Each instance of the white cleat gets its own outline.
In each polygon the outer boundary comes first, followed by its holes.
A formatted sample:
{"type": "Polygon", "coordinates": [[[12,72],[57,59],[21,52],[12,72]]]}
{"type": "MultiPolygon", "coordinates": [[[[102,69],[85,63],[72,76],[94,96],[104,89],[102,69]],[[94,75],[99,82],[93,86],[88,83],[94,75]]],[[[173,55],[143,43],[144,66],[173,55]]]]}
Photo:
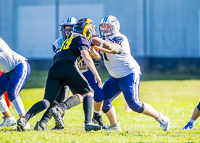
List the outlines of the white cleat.
{"type": "Polygon", "coordinates": [[[114,130],[117,131],[121,131],[120,123],[119,120],[116,124],[112,125],[110,125],[106,130],[105,128],[106,131],[110,131],[114,130]]]}
{"type": "MultiPolygon", "coordinates": [[[[25,124],[27,125],[24,126],[24,129],[31,129],[30,123],[29,122],[25,124]]],[[[17,129],[17,126],[13,126],[10,128],[14,129],[17,129]]]]}
{"type": "Polygon", "coordinates": [[[24,128],[26,129],[30,129],[31,127],[29,122],[27,123],[26,124],[24,128]]]}
{"type": "Polygon", "coordinates": [[[169,130],[170,126],[170,119],[166,116],[162,115],[162,113],[159,113],[159,118],[155,120],[158,121],[160,123],[160,127],[164,129],[162,130],[165,131],[169,130]]]}
{"type": "Polygon", "coordinates": [[[17,122],[13,116],[10,118],[4,118],[4,122],[3,120],[2,124],[0,124],[0,127],[7,127],[15,125],[17,122]]]}

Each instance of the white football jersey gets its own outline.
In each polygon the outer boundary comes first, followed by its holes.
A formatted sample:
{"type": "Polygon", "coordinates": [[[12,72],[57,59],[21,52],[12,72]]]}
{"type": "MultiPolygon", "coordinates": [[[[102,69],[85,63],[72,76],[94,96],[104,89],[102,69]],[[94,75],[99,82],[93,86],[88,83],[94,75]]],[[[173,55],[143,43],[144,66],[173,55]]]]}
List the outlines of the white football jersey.
{"type": "Polygon", "coordinates": [[[4,40],[0,37],[0,71],[1,71],[5,73],[7,73],[11,71],[20,63],[25,62],[23,61],[27,60],[26,58],[18,54],[12,50],[10,48],[4,40]]]}
{"type": "Polygon", "coordinates": [[[136,60],[133,58],[131,54],[129,42],[126,36],[120,33],[116,33],[116,34],[111,35],[104,41],[110,41],[114,43],[118,43],[118,44],[122,45],[122,48],[125,53],[126,54],[111,54],[103,53],[101,52],[102,57],[105,65],[110,75],[114,77],[115,78],[121,78],[126,76],[132,73],[137,73],[141,74],[140,67],[136,60]]]}

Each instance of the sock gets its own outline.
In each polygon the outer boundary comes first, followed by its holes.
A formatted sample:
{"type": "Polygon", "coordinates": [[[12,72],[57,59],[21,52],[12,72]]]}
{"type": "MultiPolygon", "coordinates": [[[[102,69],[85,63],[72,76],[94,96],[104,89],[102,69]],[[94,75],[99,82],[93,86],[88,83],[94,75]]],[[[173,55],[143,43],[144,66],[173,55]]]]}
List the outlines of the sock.
{"type": "Polygon", "coordinates": [[[156,120],[156,121],[161,122],[162,118],[162,114],[160,113],[159,112],[159,116],[156,120]]]}
{"type": "Polygon", "coordinates": [[[42,123],[47,124],[47,123],[52,117],[50,114],[49,110],[54,107],[59,106],[55,103],[53,103],[45,112],[42,117],[40,121],[42,123]]]}
{"type": "Polygon", "coordinates": [[[0,102],[0,111],[2,112],[6,112],[8,109],[6,102],[4,99],[4,98],[1,97],[0,102]]]}
{"type": "Polygon", "coordinates": [[[194,120],[191,118],[189,122],[194,123],[195,123],[196,120],[194,120]]]}
{"type": "Polygon", "coordinates": [[[101,114],[101,111],[95,111],[94,109],[94,113],[99,114],[101,114]]]}
{"type": "Polygon", "coordinates": [[[59,106],[63,111],[64,112],[69,109],[80,104],[80,100],[78,96],[76,95],[74,95],[70,97],[59,106]]]}
{"type": "Polygon", "coordinates": [[[20,114],[24,113],[25,115],[25,112],[24,105],[20,97],[21,96],[17,96],[12,102],[14,106],[18,113],[19,114],[20,114]]]}
{"type": "Polygon", "coordinates": [[[46,108],[46,105],[43,104],[46,104],[42,101],[40,101],[36,103],[29,109],[30,110],[26,113],[25,117],[26,121],[29,121],[30,119],[31,118],[42,111],[46,108]]]}
{"type": "Polygon", "coordinates": [[[87,95],[86,95],[83,100],[83,108],[85,115],[85,123],[87,123],[91,122],[91,121],[92,115],[91,117],[92,112],[93,102],[93,98],[91,96],[87,95]]]}

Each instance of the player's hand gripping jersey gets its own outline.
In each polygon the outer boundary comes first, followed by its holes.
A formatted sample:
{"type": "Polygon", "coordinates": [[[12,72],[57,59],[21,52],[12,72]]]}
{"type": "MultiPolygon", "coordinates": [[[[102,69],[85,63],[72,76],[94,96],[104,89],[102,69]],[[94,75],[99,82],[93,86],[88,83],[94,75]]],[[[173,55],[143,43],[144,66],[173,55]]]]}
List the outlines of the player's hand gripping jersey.
{"type": "Polygon", "coordinates": [[[137,62],[132,56],[131,54],[129,42],[126,36],[120,33],[115,33],[117,34],[110,35],[107,39],[106,37],[105,41],[110,41],[114,43],[117,43],[123,46],[121,47],[123,50],[124,51],[123,54],[110,54],[102,53],[101,51],[102,58],[107,69],[110,75],[116,78],[121,78],[126,76],[130,74],[131,73],[140,73],[141,75],[140,67],[137,62]]]}
{"type": "Polygon", "coordinates": [[[25,61],[26,60],[27,60],[26,58],[18,54],[12,50],[10,48],[2,38],[0,36],[0,71],[1,71],[5,73],[7,73],[11,71],[19,64],[25,61]]]}

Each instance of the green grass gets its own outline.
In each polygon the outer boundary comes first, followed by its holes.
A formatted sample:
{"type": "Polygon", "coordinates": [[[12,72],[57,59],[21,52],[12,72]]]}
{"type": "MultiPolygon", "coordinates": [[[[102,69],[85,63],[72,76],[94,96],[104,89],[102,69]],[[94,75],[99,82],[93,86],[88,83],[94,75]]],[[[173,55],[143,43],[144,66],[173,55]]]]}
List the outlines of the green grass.
{"type": "MultiPolygon", "coordinates": [[[[147,79],[141,81],[140,90],[140,100],[150,104],[157,110],[170,118],[171,122],[171,126],[170,130],[165,132],[160,128],[158,123],[153,118],[140,114],[134,112],[128,113],[124,111],[124,100],[122,95],[118,96],[113,103],[116,109],[119,122],[120,120],[122,132],[110,131],[85,132],[84,127],[84,115],[82,107],[82,104],[65,112],[65,118],[64,120],[66,128],[62,131],[51,131],[51,129],[54,125],[54,120],[49,120],[47,128],[50,130],[46,132],[42,131],[37,132],[37,131],[32,130],[36,123],[42,116],[43,112],[32,118],[30,122],[32,129],[25,132],[18,132],[10,128],[4,128],[0,129],[0,142],[73,142],[113,142],[200,142],[199,133],[200,135],[200,122],[196,121],[194,129],[185,131],[181,130],[191,117],[193,110],[199,102],[199,89],[200,81],[198,75],[194,78],[189,75],[177,75],[177,78],[169,75],[143,75],[143,77],[147,79]],[[164,80],[152,80],[158,76],[164,80]],[[191,79],[189,80],[183,80],[185,79],[191,79]]],[[[38,88],[32,88],[29,84],[35,78],[37,80],[32,82],[38,83],[41,87],[46,84],[40,82],[46,79],[46,76],[41,80],[38,75],[34,78],[30,77],[25,89],[22,90],[20,95],[25,105],[25,109],[27,110],[36,102],[42,99],[44,94],[44,87],[38,88]]],[[[9,109],[16,119],[19,119],[15,109],[9,109]]],[[[109,122],[105,115],[102,112],[105,123],[109,124],[109,122]]],[[[48,73],[44,71],[41,75],[43,76],[48,73]]],[[[0,119],[0,123],[4,120],[0,119]]]]}
{"type": "MultiPolygon", "coordinates": [[[[141,80],[142,81],[162,80],[191,80],[195,79],[199,80],[200,79],[200,75],[195,73],[196,74],[192,74],[176,73],[178,72],[171,74],[173,73],[168,73],[152,72],[154,73],[143,74],[141,80]]],[[[33,70],[31,73],[31,74],[26,83],[24,88],[38,88],[45,87],[47,77],[48,73],[49,72],[45,70],[43,71],[37,71],[33,70]]],[[[105,71],[101,71],[100,74],[102,81],[103,82],[104,82],[111,76],[105,71]]]]}

